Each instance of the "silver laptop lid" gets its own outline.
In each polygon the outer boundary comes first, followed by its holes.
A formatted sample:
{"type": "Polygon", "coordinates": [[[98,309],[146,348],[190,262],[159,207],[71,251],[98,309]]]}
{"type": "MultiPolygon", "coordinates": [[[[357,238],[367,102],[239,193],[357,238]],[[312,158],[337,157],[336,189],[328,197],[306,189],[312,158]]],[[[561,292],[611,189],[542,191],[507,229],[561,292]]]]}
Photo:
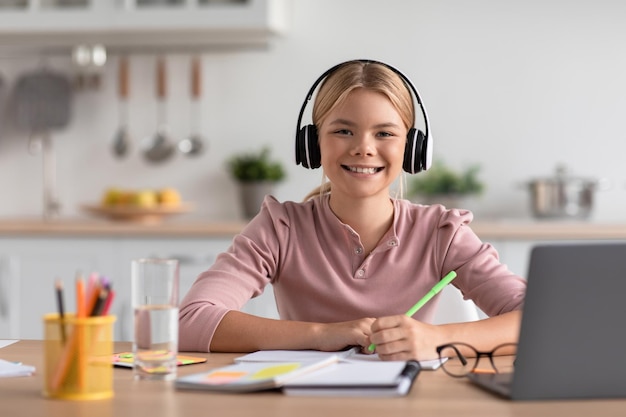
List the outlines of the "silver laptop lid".
{"type": "Polygon", "coordinates": [[[528,273],[528,282],[512,389],[512,399],[603,398],[626,397],[626,242],[582,243],[543,245],[533,248],[528,273]]]}

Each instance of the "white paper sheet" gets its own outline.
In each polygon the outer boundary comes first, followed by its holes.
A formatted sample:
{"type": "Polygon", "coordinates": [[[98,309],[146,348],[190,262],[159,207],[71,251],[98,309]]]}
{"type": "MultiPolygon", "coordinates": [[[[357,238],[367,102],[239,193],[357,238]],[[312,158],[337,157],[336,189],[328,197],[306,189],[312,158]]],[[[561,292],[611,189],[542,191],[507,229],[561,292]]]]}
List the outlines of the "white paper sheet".
{"type": "Polygon", "coordinates": [[[0,339],[0,348],[2,348],[10,345],[18,341],[19,340],[14,340],[0,339]]]}
{"type": "Polygon", "coordinates": [[[1,359],[0,360],[0,378],[9,377],[31,376],[35,372],[35,368],[32,366],[18,364],[1,359]]]}

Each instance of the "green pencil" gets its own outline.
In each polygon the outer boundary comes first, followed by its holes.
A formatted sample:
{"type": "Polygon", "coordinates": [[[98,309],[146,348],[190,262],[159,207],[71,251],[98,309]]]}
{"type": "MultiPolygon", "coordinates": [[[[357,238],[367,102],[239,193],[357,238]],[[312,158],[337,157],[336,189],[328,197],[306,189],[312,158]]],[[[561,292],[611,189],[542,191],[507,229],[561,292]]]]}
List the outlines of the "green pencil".
{"type": "MultiPolygon", "coordinates": [[[[412,307],[405,313],[406,316],[411,317],[420,309],[434,296],[438,293],[447,285],[453,280],[455,279],[457,275],[455,271],[451,271],[436,284],[433,286],[434,287],[412,307]]],[[[376,344],[371,344],[368,348],[369,351],[374,351],[376,344]]]]}

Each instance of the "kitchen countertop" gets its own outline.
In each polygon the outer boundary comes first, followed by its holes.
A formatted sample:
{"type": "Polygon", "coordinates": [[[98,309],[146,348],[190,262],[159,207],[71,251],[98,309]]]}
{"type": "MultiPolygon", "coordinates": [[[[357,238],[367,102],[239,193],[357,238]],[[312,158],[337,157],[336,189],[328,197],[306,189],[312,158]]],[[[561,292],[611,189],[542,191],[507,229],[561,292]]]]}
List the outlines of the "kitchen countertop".
{"type": "Polygon", "coordinates": [[[187,218],[183,216],[179,219],[170,219],[157,223],[146,223],[127,221],[113,221],[88,218],[62,218],[50,220],[45,220],[38,218],[0,218],[0,236],[48,236],[114,237],[187,237],[191,238],[216,237],[231,237],[242,230],[247,222],[225,222],[211,221],[194,218],[187,218]]]}
{"type": "MultiPolygon", "coordinates": [[[[241,231],[245,225],[245,221],[231,221],[225,222],[182,216],[174,219],[168,219],[156,224],[145,224],[134,222],[110,221],[91,218],[63,218],[51,220],[45,220],[38,218],[0,218],[0,236],[25,237],[29,236],[50,237],[166,237],[189,238],[207,238],[230,237],[241,231]]],[[[556,221],[525,219],[510,219],[482,220],[478,219],[471,223],[472,229],[484,240],[500,239],[505,240],[583,240],[626,239],[626,223],[570,220],[556,221]]]]}

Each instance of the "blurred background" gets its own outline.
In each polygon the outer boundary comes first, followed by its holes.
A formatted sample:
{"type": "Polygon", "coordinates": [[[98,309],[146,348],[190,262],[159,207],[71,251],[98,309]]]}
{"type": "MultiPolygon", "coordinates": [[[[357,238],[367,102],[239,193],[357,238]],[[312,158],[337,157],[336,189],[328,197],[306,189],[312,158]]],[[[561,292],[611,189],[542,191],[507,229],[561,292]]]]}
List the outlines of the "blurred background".
{"type": "MultiPolygon", "coordinates": [[[[299,200],[321,181],[321,170],[309,171],[294,164],[293,148],[298,112],[312,82],[331,65],[354,58],[370,58],[384,61],[403,71],[417,85],[430,117],[436,159],[459,169],[478,163],[485,188],[481,196],[468,203],[478,218],[521,218],[530,216],[528,181],[554,175],[557,164],[566,164],[571,175],[583,178],[611,180],[611,188],[596,192],[592,219],[606,220],[622,219],[626,203],[626,172],[621,164],[626,148],[622,126],[626,105],[626,60],[624,53],[626,3],[615,0],[578,0],[528,1],[342,0],[252,1],[252,6],[277,7],[282,20],[270,36],[260,42],[234,42],[241,37],[237,23],[221,32],[219,42],[210,31],[193,31],[193,6],[211,5],[212,1],[57,1],[39,2],[39,7],[62,8],[68,30],[45,30],[47,18],[34,13],[29,0],[5,1],[0,10],[0,69],[3,119],[0,128],[0,216],[39,216],[42,211],[42,160],[28,130],[15,124],[15,89],[22,76],[44,68],[70,77],[73,85],[66,126],[50,130],[56,158],[56,182],[62,217],[82,215],[80,204],[99,201],[104,190],[110,187],[174,187],[197,205],[193,215],[216,221],[242,218],[235,183],[226,170],[226,161],[234,154],[269,146],[272,157],[284,163],[287,176],[274,191],[279,200],[299,200]],[[160,111],[164,112],[173,143],[189,135],[195,124],[205,144],[204,153],[192,158],[177,152],[164,162],[150,163],[141,156],[141,142],[155,133],[160,111]],[[128,30],[111,42],[98,42],[97,29],[89,30],[99,11],[109,19],[115,7],[130,26],[144,6],[161,19],[151,23],[153,33],[139,40],[128,30]],[[121,159],[112,152],[112,142],[120,123],[119,61],[126,56],[129,72],[127,113],[130,142],[127,155],[121,159]],[[106,46],[106,61],[100,66],[92,61],[90,70],[98,74],[92,85],[72,53],[88,39],[106,46]],[[201,59],[202,91],[195,106],[201,116],[195,121],[188,68],[194,55],[201,59]],[[167,94],[161,111],[155,91],[155,61],[163,57],[167,71],[167,94]],[[86,29],[71,33],[84,17],[86,29]]],[[[246,2],[234,1],[231,7],[245,7],[246,2]]],[[[224,0],[213,7],[230,7],[224,0]]]]}
{"type": "MultiPolygon", "coordinates": [[[[295,166],[294,147],[297,118],[307,92],[319,75],[339,62],[357,58],[379,59],[401,70],[417,86],[430,118],[436,168],[406,179],[409,184],[424,178],[421,189],[483,190],[469,198],[416,195],[410,198],[420,202],[438,202],[470,208],[475,213],[474,232],[497,248],[500,258],[513,271],[525,277],[530,249],[539,242],[616,239],[625,237],[626,173],[621,162],[626,151],[622,122],[626,110],[625,3],[617,0],[553,0],[549,1],[455,0],[0,0],[0,337],[41,338],[41,315],[55,310],[52,294],[53,276],[71,280],[78,271],[97,271],[111,278],[118,293],[114,312],[118,317],[116,340],[130,340],[132,325],[129,278],[130,260],[142,257],[178,258],[181,266],[181,294],[185,294],[199,273],[209,267],[251,217],[240,200],[240,181],[259,177],[283,179],[268,190],[280,200],[299,201],[322,181],[322,172],[295,166]],[[130,197],[119,190],[159,190],[159,194],[138,192],[130,197]],[[99,221],[114,215],[130,221],[99,221]],[[49,284],[50,292],[31,291],[49,284]],[[453,181],[451,172],[468,174],[453,181]],[[438,186],[430,175],[444,180],[438,186]],[[159,222],[173,213],[173,221],[159,222]],[[127,208],[119,201],[133,201],[127,208]],[[200,142],[202,150],[191,151],[200,142]]],[[[474,305],[445,290],[437,322],[464,320],[479,313],[474,305]]],[[[244,311],[272,317],[278,316],[270,289],[244,306],[244,311]]],[[[310,123],[310,105],[302,123],[310,123]]]]}

